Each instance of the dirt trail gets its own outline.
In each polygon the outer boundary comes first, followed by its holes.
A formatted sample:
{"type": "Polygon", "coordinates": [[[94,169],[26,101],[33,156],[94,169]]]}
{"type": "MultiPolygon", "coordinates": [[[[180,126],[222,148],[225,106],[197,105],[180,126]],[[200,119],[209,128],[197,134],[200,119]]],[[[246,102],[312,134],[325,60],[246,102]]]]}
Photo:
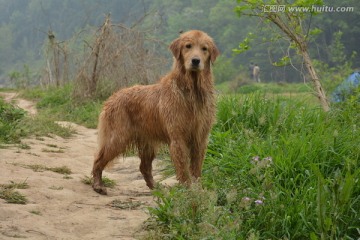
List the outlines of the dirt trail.
{"type": "MultiPolygon", "coordinates": [[[[25,182],[29,185],[29,189],[17,190],[27,197],[29,201],[26,205],[9,204],[0,198],[0,239],[24,238],[29,239],[135,239],[140,236],[142,224],[148,217],[146,211],[147,207],[153,205],[153,199],[138,169],[140,161],[137,157],[120,158],[111,170],[105,171],[104,175],[116,181],[117,185],[113,188],[108,190],[108,196],[102,196],[94,192],[90,186],[82,183],[83,176],[90,176],[94,151],[95,153],[97,135],[96,130],[90,129],[71,123],[59,122],[59,124],[66,125],[75,129],[77,133],[67,140],[57,136],[23,140],[31,148],[26,150],[13,147],[0,150],[0,184],[5,184],[11,181],[18,182],[25,182]],[[36,172],[26,167],[34,164],[50,167],[68,166],[73,173],[67,179],[64,175],[49,171],[36,172]],[[111,203],[115,200],[119,203],[120,208],[112,207],[111,203]]],[[[25,100],[18,100],[14,101],[21,107],[34,114],[34,104],[25,100]]],[[[159,167],[155,163],[155,179],[160,180],[159,167]]],[[[16,95],[2,94],[7,101],[11,101],[16,95]]],[[[174,179],[164,181],[169,184],[174,184],[174,179]]]]}

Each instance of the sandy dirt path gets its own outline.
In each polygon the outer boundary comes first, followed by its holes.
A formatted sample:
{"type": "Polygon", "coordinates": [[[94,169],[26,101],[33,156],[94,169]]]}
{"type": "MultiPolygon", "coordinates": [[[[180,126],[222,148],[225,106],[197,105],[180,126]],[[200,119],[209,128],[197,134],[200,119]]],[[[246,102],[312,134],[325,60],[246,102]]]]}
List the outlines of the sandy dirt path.
{"type": "MultiPolygon", "coordinates": [[[[97,136],[96,130],[90,129],[71,123],[59,122],[59,124],[66,125],[76,130],[77,133],[67,140],[57,136],[36,138],[23,140],[30,148],[25,150],[14,147],[0,150],[0,184],[5,184],[11,181],[18,182],[26,182],[30,188],[17,190],[28,198],[29,202],[25,205],[9,204],[0,198],[0,239],[12,239],[16,238],[35,239],[137,239],[142,233],[143,222],[148,218],[147,207],[154,204],[151,194],[138,170],[140,161],[137,157],[120,158],[111,170],[105,171],[104,175],[116,181],[117,185],[113,188],[108,190],[108,196],[102,196],[94,192],[90,186],[82,183],[83,176],[90,176],[97,136]],[[66,166],[70,168],[72,172],[68,177],[51,171],[44,171],[36,172],[26,167],[35,164],[48,167],[57,167],[66,166]],[[118,204],[120,208],[112,206],[114,199],[118,204]]],[[[16,96],[7,94],[4,98],[8,101],[13,101],[33,114],[37,114],[33,103],[17,99],[13,100],[16,96]]],[[[154,178],[160,180],[159,166],[155,163],[154,178]]],[[[174,179],[164,181],[169,184],[174,184],[174,179]]]]}

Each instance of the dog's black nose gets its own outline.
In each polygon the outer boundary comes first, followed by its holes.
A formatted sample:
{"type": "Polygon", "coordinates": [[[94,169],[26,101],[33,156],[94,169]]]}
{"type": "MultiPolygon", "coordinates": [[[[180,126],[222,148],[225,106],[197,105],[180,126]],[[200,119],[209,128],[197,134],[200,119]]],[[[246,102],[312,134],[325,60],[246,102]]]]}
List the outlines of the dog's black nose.
{"type": "Polygon", "coordinates": [[[199,66],[200,62],[200,59],[196,58],[193,58],[192,61],[192,66],[196,67],[199,66]]]}

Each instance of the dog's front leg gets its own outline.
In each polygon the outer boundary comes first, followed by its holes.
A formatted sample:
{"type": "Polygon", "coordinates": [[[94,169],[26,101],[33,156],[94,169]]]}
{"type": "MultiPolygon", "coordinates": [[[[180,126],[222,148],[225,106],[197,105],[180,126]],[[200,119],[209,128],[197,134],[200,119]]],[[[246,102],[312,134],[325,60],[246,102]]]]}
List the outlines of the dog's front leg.
{"type": "Polygon", "coordinates": [[[188,147],[185,141],[179,139],[175,139],[171,141],[170,148],[170,155],[175,167],[177,179],[178,179],[180,183],[182,183],[186,185],[190,185],[191,183],[190,173],[189,168],[189,158],[190,152],[188,147]]]}
{"type": "Polygon", "coordinates": [[[207,144],[206,140],[201,141],[203,142],[196,142],[191,145],[191,164],[190,168],[192,176],[196,179],[194,180],[196,180],[201,177],[202,167],[205,155],[207,144]]]}

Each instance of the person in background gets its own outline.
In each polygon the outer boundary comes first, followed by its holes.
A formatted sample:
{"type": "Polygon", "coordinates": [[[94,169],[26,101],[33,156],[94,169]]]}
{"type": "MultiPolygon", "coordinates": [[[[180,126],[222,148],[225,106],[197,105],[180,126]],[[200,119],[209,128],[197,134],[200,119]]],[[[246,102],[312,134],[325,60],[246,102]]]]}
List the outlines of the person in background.
{"type": "Polygon", "coordinates": [[[256,64],[255,63],[253,70],[253,77],[254,81],[260,83],[260,69],[258,65],[256,64]]]}
{"type": "Polygon", "coordinates": [[[255,66],[253,62],[250,62],[248,69],[250,74],[250,78],[253,79],[254,78],[253,74],[254,66],[255,66]]]}

